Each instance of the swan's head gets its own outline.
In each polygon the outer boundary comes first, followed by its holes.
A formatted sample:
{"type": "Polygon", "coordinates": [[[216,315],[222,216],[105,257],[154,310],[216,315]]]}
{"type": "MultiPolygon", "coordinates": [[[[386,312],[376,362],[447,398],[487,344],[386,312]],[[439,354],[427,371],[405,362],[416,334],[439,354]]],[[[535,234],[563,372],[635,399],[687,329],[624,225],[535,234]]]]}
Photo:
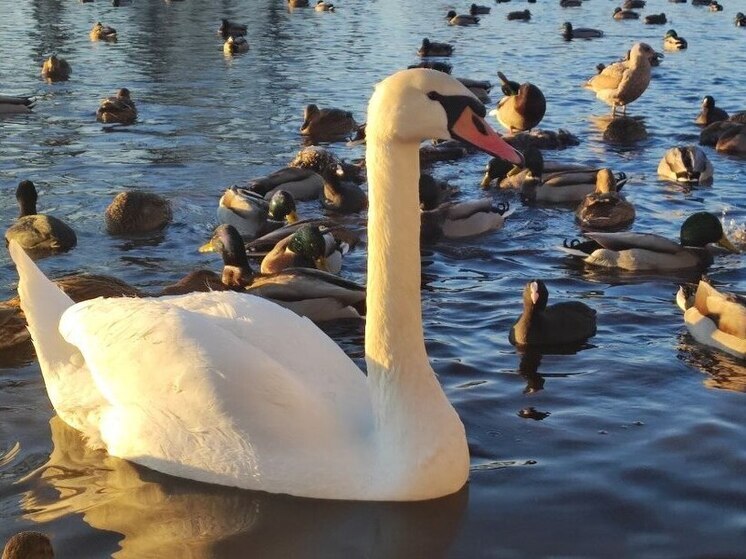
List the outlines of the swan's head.
{"type": "Polygon", "coordinates": [[[378,141],[389,142],[419,143],[429,139],[458,139],[481,150],[519,165],[524,164],[522,155],[505,142],[484,120],[486,113],[485,107],[463,84],[446,74],[433,70],[417,68],[400,71],[385,79],[377,85],[369,105],[366,135],[368,139],[374,138],[378,141]]]}

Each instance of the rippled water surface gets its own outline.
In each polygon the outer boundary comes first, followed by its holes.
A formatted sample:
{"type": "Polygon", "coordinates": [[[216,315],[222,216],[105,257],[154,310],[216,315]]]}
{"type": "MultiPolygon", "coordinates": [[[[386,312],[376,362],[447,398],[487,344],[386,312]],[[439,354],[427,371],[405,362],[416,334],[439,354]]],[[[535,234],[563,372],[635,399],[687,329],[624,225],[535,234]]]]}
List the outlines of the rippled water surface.
{"type": "MultiPolygon", "coordinates": [[[[485,196],[511,201],[516,210],[502,230],[478,239],[443,243],[423,250],[423,313],[429,355],[444,387],[466,425],[472,456],[471,482],[461,493],[441,501],[406,505],[319,502],[251,493],[175,480],[86,449],[76,435],[53,416],[37,364],[27,356],[6,356],[0,375],[0,542],[21,529],[39,529],[52,535],[59,557],[404,557],[742,557],[746,546],[746,368],[735,360],[697,345],[686,333],[674,299],[678,277],[617,275],[595,272],[572,263],[554,247],[578,233],[569,208],[525,207],[509,193],[484,193],[477,187],[487,156],[472,155],[462,161],[434,166],[433,173],[459,186],[463,199],[485,196]],[[599,312],[598,333],[584,350],[570,355],[521,356],[508,342],[508,330],[521,311],[521,290],[527,279],[545,278],[552,300],[583,300],[599,312]],[[548,415],[542,420],[521,417],[527,407],[548,415]]],[[[702,208],[724,216],[729,233],[744,228],[744,161],[707,151],[715,166],[714,186],[685,191],[657,180],[655,169],[664,150],[679,142],[696,142],[699,130],[692,122],[706,93],[729,111],[745,109],[746,31],[734,27],[735,0],[722,13],[654,0],[643,13],[666,11],[671,24],[664,27],[611,20],[614,1],[588,0],[582,8],[560,9],[556,2],[496,4],[476,29],[450,28],[442,17],[449,5],[442,2],[340,0],[337,13],[288,12],[282,0],[165,2],[137,0],[129,8],[64,0],[0,1],[0,93],[34,95],[39,99],[33,114],[0,119],[0,214],[6,227],[17,215],[13,192],[19,179],[32,179],[40,189],[39,210],[66,219],[78,231],[78,248],[41,262],[51,275],[82,270],[112,274],[143,288],[157,289],[197,267],[220,268],[216,258],[195,251],[214,227],[216,202],[225,185],[267,173],[287,163],[302,144],[297,133],[306,103],[349,108],[361,122],[374,82],[411,63],[422,36],[455,43],[454,75],[495,81],[497,69],[543,88],[549,107],[542,128],[567,128],[581,138],[581,146],[547,154],[548,159],[608,166],[631,177],[624,191],[637,208],[636,230],[652,230],[676,239],[683,218],[702,208]],[[645,94],[629,111],[645,118],[649,139],[625,150],[605,144],[591,118],[608,110],[580,85],[600,62],[610,63],[641,39],[660,49],[668,26],[689,40],[689,51],[668,54],[645,94]],[[156,191],[173,201],[175,219],[163,235],[137,241],[106,236],[102,212],[117,191],[134,187],[156,191]],[[126,85],[139,106],[136,125],[108,132],[93,119],[99,99],[126,85]],[[251,52],[225,59],[215,32],[222,16],[248,24],[251,52]],[[71,81],[48,86],[38,77],[42,59],[55,50],[74,67],[71,81]],[[558,30],[563,20],[607,30],[603,40],[563,42],[558,30]],[[97,19],[116,28],[121,36],[117,44],[90,43],[87,32],[97,19]],[[505,12],[529,7],[534,16],[530,23],[507,22],[505,12]]],[[[719,257],[708,274],[716,284],[744,292],[743,255],[719,257]]],[[[326,328],[355,358],[362,357],[362,325],[348,322],[326,328]]],[[[344,276],[364,281],[365,245],[346,258],[344,276]]],[[[4,250],[0,260],[2,296],[11,297],[17,276],[4,250]]],[[[363,148],[335,144],[332,149],[345,158],[361,157],[363,148]]],[[[319,214],[316,203],[303,203],[301,214],[319,214]]]]}

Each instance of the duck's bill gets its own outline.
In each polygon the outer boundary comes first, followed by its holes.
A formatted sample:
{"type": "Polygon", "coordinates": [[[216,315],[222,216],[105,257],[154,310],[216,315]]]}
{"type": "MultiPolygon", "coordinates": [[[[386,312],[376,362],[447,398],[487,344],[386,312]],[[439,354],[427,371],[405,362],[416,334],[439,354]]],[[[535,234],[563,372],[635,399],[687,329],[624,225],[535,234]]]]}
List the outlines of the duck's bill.
{"type": "Polygon", "coordinates": [[[471,107],[466,106],[451,127],[450,131],[452,136],[485,152],[520,166],[524,166],[524,159],[521,153],[516,150],[501,138],[482,117],[475,113],[471,107]]]}
{"type": "Polygon", "coordinates": [[[198,251],[201,253],[215,252],[215,247],[211,238],[211,240],[204,244],[199,247],[198,251]]]}
{"type": "Polygon", "coordinates": [[[292,224],[296,223],[299,219],[296,211],[292,211],[286,216],[286,220],[288,224],[292,224]]]}
{"type": "Polygon", "coordinates": [[[720,246],[734,253],[739,253],[740,251],[727,237],[724,233],[721,239],[716,243],[720,246]]]}

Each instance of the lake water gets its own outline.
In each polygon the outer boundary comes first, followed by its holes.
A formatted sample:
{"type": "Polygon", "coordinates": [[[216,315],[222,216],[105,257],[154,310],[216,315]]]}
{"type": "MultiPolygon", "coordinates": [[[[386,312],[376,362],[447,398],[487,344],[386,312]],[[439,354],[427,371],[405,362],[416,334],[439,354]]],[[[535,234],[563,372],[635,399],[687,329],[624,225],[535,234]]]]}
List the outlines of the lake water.
{"type": "MultiPolygon", "coordinates": [[[[687,335],[674,300],[678,276],[600,273],[572,262],[555,247],[578,233],[570,208],[524,207],[513,193],[483,193],[478,186],[487,156],[473,156],[433,167],[433,173],[460,188],[462,200],[489,195],[516,208],[503,229],[481,238],[442,243],[423,250],[423,312],[428,351],[445,390],[465,423],[473,459],[469,486],[449,499],[417,504],[332,503],[258,494],[176,480],[85,449],[77,435],[54,417],[36,361],[25,356],[7,356],[0,374],[0,541],[25,528],[51,534],[59,557],[300,558],[743,557],[746,547],[746,367],[734,359],[698,345],[687,335]],[[522,356],[508,341],[508,330],[521,311],[521,288],[535,276],[547,281],[551,300],[583,300],[599,312],[598,332],[585,350],[569,355],[522,356]],[[521,416],[526,408],[534,408],[542,421],[521,416]]],[[[285,166],[302,144],[298,131],[306,103],[348,108],[362,122],[374,82],[416,61],[415,51],[423,37],[455,43],[454,75],[495,81],[497,70],[542,88],[549,104],[542,128],[567,128],[580,138],[581,145],[545,156],[559,161],[608,166],[631,176],[625,191],[638,210],[634,230],[658,232],[674,239],[685,216],[704,209],[723,215],[728,233],[745,229],[744,161],[706,150],[715,167],[714,185],[689,191],[657,180],[656,166],[667,147],[697,142],[699,130],[692,122],[706,93],[731,112],[746,109],[746,30],[734,27],[735,0],[722,12],[652,0],[642,13],[666,12],[671,23],[662,27],[610,18],[615,2],[591,0],[580,8],[560,9],[557,2],[495,4],[477,28],[452,28],[442,19],[450,5],[444,2],[339,0],[336,14],[286,9],[283,0],[166,2],[137,0],[129,7],[114,8],[102,0],[85,4],[69,0],[0,1],[0,93],[37,96],[34,113],[0,120],[0,213],[5,227],[18,215],[13,194],[19,179],[33,179],[40,191],[39,210],[65,219],[78,231],[78,248],[40,263],[49,275],[85,271],[112,274],[138,286],[154,290],[198,267],[220,268],[219,259],[196,252],[215,226],[215,208],[223,187],[285,166]],[[628,111],[644,118],[650,138],[624,150],[604,143],[591,117],[607,114],[608,108],[579,86],[599,63],[615,61],[638,40],[662,51],[662,36],[670,27],[690,41],[688,51],[667,54],[645,94],[628,111]],[[161,235],[142,240],[113,239],[103,231],[103,211],[116,192],[135,187],[158,192],[173,201],[175,222],[161,235]],[[100,99],[128,86],[140,112],[136,125],[108,133],[93,118],[100,99]],[[250,53],[225,59],[216,30],[223,16],[249,25],[250,53]],[[74,68],[71,81],[48,86],[38,75],[43,58],[56,51],[74,68]],[[601,40],[564,42],[559,30],[563,21],[606,30],[601,40]],[[118,44],[90,43],[87,32],[98,19],[120,31],[118,44]],[[507,22],[506,12],[529,7],[534,17],[530,23],[507,22]]],[[[719,256],[708,275],[728,290],[746,290],[743,255],[719,256]]],[[[358,362],[362,355],[362,324],[346,322],[326,328],[358,362]]],[[[11,297],[18,277],[4,250],[0,258],[0,296],[11,297]]],[[[365,243],[346,258],[343,275],[364,282],[365,243]]],[[[342,158],[361,157],[363,148],[332,145],[342,158]]],[[[319,215],[317,203],[302,203],[301,215],[319,215]]]]}

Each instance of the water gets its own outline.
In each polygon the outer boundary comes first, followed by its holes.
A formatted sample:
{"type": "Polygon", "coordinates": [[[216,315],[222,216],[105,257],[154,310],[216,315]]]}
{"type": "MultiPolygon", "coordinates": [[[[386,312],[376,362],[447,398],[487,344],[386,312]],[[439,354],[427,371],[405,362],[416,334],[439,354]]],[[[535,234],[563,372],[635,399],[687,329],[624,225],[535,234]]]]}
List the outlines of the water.
{"type": "MultiPolygon", "coordinates": [[[[673,299],[678,277],[600,273],[572,263],[554,247],[578,233],[568,208],[525,207],[510,193],[482,193],[477,187],[486,156],[477,155],[432,169],[460,188],[463,199],[487,195],[512,202],[516,210],[502,230],[478,239],[443,243],[423,250],[423,312],[428,351],[442,384],[466,424],[473,464],[469,487],[447,500],[416,504],[329,503],[256,494],[176,480],[84,448],[78,437],[54,418],[36,362],[25,356],[7,356],[0,381],[0,542],[21,529],[39,529],[52,535],[59,557],[405,557],[738,557],[746,547],[746,448],[744,441],[746,370],[741,362],[697,345],[686,333],[673,299]],[[521,289],[527,280],[539,276],[548,283],[551,300],[584,300],[599,312],[598,333],[585,350],[569,355],[522,356],[508,342],[508,330],[521,311],[521,289]]],[[[305,104],[346,107],[362,122],[373,83],[416,60],[414,53],[423,36],[455,43],[454,75],[495,80],[498,68],[514,79],[532,81],[545,91],[549,109],[542,128],[566,127],[581,138],[581,146],[546,155],[560,161],[606,165],[631,177],[624,191],[637,208],[636,230],[656,231],[675,239],[685,216],[703,209],[724,215],[730,232],[744,227],[744,161],[707,151],[715,166],[714,186],[685,191],[656,179],[656,164],[668,146],[696,142],[699,130],[692,122],[706,93],[731,112],[743,108],[745,35],[733,26],[734,4],[721,13],[655,0],[642,13],[666,12],[672,23],[664,27],[610,19],[615,2],[587,1],[582,8],[560,9],[555,2],[533,4],[531,23],[506,22],[505,12],[528,7],[522,2],[497,5],[476,29],[450,28],[441,17],[450,5],[443,2],[340,1],[336,14],[287,9],[281,0],[164,3],[153,0],[122,8],[57,0],[15,2],[0,0],[0,93],[38,96],[35,113],[0,120],[0,216],[9,225],[17,212],[12,194],[19,179],[32,178],[40,189],[40,210],[66,219],[78,232],[79,244],[72,252],[42,261],[43,270],[53,275],[82,270],[112,274],[145,289],[157,289],[197,267],[219,268],[216,258],[195,252],[214,226],[214,210],[222,187],[286,165],[302,144],[297,133],[305,104]],[[599,62],[610,63],[641,39],[658,49],[669,26],[689,41],[689,51],[668,54],[644,96],[629,111],[644,118],[651,137],[631,148],[606,146],[589,116],[606,114],[608,108],[579,87],[599,62]],[[135,187],[153,190],[173,200],[175,219],[164,235],[137,241],[108,237],[103,230],[103,210],[118,190],[135,187]],[[100,98],[128,86],[141,114],[137,125],[108,133],[93,118],[100,98]],[[225,59],[215,32],[222,16],[248,24],[251,52],[225,59]],[[43,57],[55,51],[72,63],[71,81],[48,86],[38,76],[43,57]],[[606,30],[603,40],[563,42],[559,28],[564,21],[606,30]],[[86,34],[97,19],[119,30],[117,44],[90,43],[86,34]]],[[[743,256],[718,257],[708,275],[730,289],[744,291],[743,256]]],[[[356,360],[362,356],[362,326],[344,322],[326,328],[356,360]]],[[[0,257],[2,296],[12,295],[17,276],[5,252],[0,257]]],[[[346,259],[344,275],[364,280],[364,244],[346,259]]],[[[360,157],[363,148],[332,147],[345,158],[360,157]]],[[[316,203],[303,203],[301,214],[318,215],[316,203]]]]}

